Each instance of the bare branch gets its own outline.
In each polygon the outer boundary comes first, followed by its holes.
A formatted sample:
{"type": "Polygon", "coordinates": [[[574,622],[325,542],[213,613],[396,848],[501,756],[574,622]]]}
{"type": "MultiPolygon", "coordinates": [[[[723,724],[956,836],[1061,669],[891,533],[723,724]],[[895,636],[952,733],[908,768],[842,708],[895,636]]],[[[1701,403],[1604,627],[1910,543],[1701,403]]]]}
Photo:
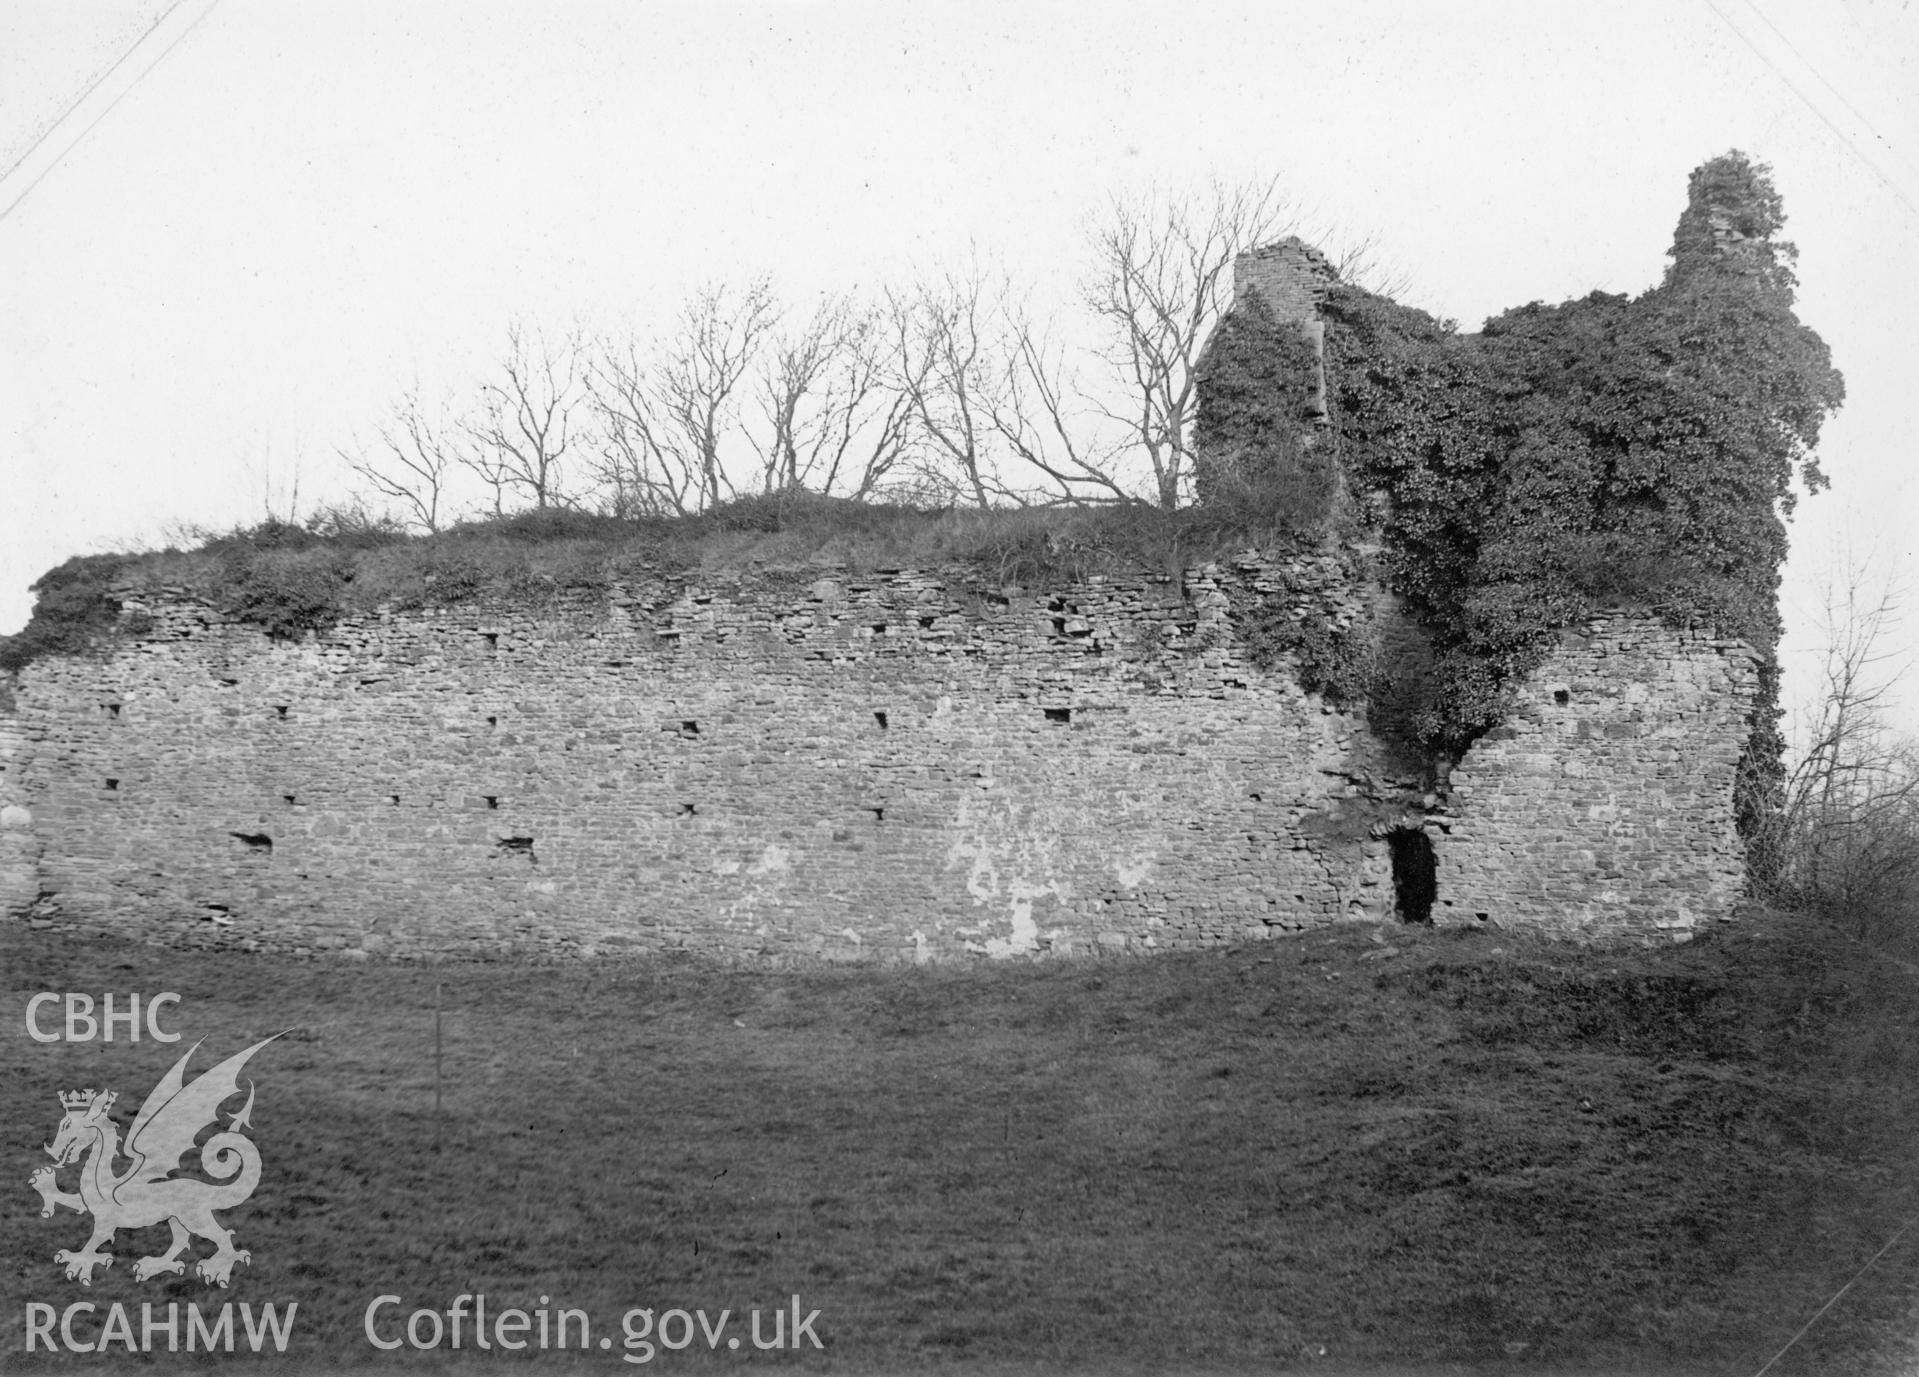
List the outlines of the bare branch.
{"type": "Polygon", "coordinates": [[[565,485],[564,465],[579,443],[574,417],[584,400],[583,347],[579,333],[573,330],[554,341],[517,323],[508,328],[508,345],[495,378],[482,385],[480,417],[466,428],[473,446],[459,455],[462,463],[481,477],[493,492],[495,515],[503,514],[509,490],[530,496],[536,509],[573,504],[565,485]]]}
{"type": "Polygon", "coordinates": [[[890,337],[879,315],[842,297],[826,299],[798,326],[776,332],[764,357],[757,390],[767,438],[755,443],[761,459],[761,479],[765,491],[802,488],[863,498],[874,492],[906,454],[912,440],[910,403],[892,384],[894,372],[890,337]]]}
{"type": "Polygon", "coordinates": [[[991,457],[987,449],[989,424],[981,413],[982,400],[995,371],[982,349],[983,282],[977,266],[967,273],[955,273],[910,295],[888,294],[887,319],[894,370],[893,385],[903,398],[926,447],[920,476],[958,498],[986,508],[1000,490],[990,471],[991,457]]]}
{"type": "Polygon", "coordinates": [[[687,515],[699,509],[700,472],[698,463],[679,442],[655,396],[652,365],[631,339],[600,342],[588,375],[588,395],[600,421],[601,446],[592,470],[608,495],[610,509],[616,516],[687,515]]]}
{"type": "Polygon", "coordinates": [[[1154,196],[1135,200],[1115,200],[1091,234],[1093,264],[1085,285],[1086,301],[1108,331],[1107,361],[1123,399],[1104,406],[1106,418],[1126,428],[1129,443],[1147,460],[1157,504],[1169,510],[1178,504],[1192,476],[1191,432],[1197,406],[1195,370],[1202,350],[1230,301],[1234,258],[1287,229],[1297,218],[1273,182],[1229,186],[1215,183],[1207,197],[1154,196]]]}
{"type": "Polygon", "coordinates": [[[1890,586],[1872,592],[1869,571],[1855,560],[1827,584],[1823,619],[1826,641],[1817,699],[1802,719],[1792,765],[1765,840],[1777,866],[1776,882],[1787,898],[1811,905],[1867,942],[1913,941],[1919,913],[1919,748],[1893,734],[1887,719],[1890,692],[1905,664],[1887,645],[1900,619],[1898,591],[1890,586]]]}
{"type": "Polygon", "coordinates": [[[377,429],[375,443],[359,447],[358,455],[341,450],[341,458],[372,487],[375,494],[402,504],[409,524],[430,534],[439,531],[448,514],[444,506],[450,476],[462,459],[445,399],[433,404],[423,401],[416,386],[395,403],[390,418],[377,429]]]}
{"type": "Polygon", "coordinates": [[[1017,308],[1007,309],[1003,387],[987,398],[987,411],[997,434],[1012,454],[1056,486],[1061,497],[1070,502],[1124,502],[1134,500],[1112,470],[1120,445],[1093,448],[1092,432],[1071,409],[1078,383],[1064,360],[1063,351],[1052,345],[1043,329],[1017,308]]]}
{"type": "Polygon", "coordinates": [[[602,428],[602,449],[594,472],[608,488],[616,512],[688,514],[702,510],[738,491],[723,452],[738,438],[742,387],[780,315],[770,283],[758,278],[739,291],[722,284],[706,284],[686,300],[667,336],[643,348],[631,338],[602,340],[589,373],[589,391],[602,428]]]}

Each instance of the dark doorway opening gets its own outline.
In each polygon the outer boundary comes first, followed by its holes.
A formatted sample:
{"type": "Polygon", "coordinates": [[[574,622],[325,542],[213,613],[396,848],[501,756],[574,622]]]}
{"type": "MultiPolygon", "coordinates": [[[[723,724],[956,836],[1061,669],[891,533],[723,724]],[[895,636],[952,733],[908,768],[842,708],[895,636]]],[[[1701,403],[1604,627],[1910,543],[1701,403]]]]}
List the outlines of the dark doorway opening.
{"type": "Polygon", "coordinates": [[[1430,924],[1437,891],[1436,856],[1431,839],[1422,829],[1399,827],[1386,834],[1391,856],[1396,911],[1401,921],[1408,923],[1430,924]]]}

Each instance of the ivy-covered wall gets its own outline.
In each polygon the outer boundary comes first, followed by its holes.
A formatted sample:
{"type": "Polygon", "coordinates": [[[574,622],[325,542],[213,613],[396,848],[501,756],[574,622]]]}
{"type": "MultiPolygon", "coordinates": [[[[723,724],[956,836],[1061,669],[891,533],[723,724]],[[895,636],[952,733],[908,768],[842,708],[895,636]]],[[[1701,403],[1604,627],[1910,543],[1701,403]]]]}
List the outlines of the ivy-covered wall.
{"type": "Polygon", "coordinates": [[[1707,624],[1757,650],[1757,696],[1739,773],[1742,822],[1767,809],[1781,772],[1776,695],[1777,591],[1797,485],[1816,493],[1826,482],[1813,453],[1822,422],[1843,400],[1843,383],[1822,340],[1793,314],[1795,249],[1778,236],[1785,213],[1766,169],[1734,151],[1693,172],[1662,282],[1636,297],[1598,293],[1560,305],[1527,304],[1490,319],[1476,335],[1352,285],[1326,282],[1323,266],[1269,252],[1243,256],[1238,269],[1252,297],[1211,356],[1223,385],[1211,415],[1209,464],[1233,467],[1242,484],[1310,482],[1331,471],[1330,530],[1379,548],[1379,577],[1423,630],[1432,656],[1418,684],[1397,680],[1391,694],[1414,736],[1438,760],[1450,759],[1510,720],[1517,686],[1541,669],[1565,632],[1611,605],[1629,605],[1673,628],[1707,624]],[[1324,376],[1324,417],[1301,402],[1324,376]],[[1300,340],[1321,352],[1302,362],[1300,340]]]}

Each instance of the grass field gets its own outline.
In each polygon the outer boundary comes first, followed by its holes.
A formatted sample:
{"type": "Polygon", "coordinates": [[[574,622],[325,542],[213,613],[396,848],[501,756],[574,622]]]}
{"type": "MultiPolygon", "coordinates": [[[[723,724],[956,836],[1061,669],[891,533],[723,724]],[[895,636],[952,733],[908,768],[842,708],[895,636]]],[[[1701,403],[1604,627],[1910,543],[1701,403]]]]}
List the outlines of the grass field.
{"type": "MultiPolygon", "coordinates": [[[[6,1213],[4,1362],[12,1370],[188,1361],[22,1352],[25,1302],[299,1302],[290,1355],[320,1366],[428,1365],[451,1355],[375,1352],[361,1333],[362,1311],[381,1293],[404,1298],[385,1323],[483,1291],[491,1308],[579,1307],[613,1350],[464,1357],[617,1370],[627,1309],[731,1311],[736,1335],[754,1308],[819,1309],[817,1352],[657,1351],[652,1367],[1135,1371],[1372,1370],[1443,1362],[1483,1371],[1753,1372],[1919,1208],[1919,977],[1800,920],[1761,916],[1682,949],[1597,953],[1510,937],[1356,927],[1218,954],[1098,963],[770,972],[682,962],[408,967],[193,955],[6,929],[6,1213]],[[198,1037],[197,1071],[265,1034],[291,1028],[250,1065],[264,1180],[226,1219],[253,1256],[226,1293],[177,1278],[134,1283],[130,1262],[164,1243],[164,1229],[127,1237],[89,1292],[64,1279],[51,1253],[83,1244],[88,1223],[69,1211],[43,1221],[26,1182],[61,1116],[56,1091],[111,1085],[123,1131],[150,1085],[198,1037]],[[31,1042],[21,1012],[34,991],[178,991],[179,1046],[31,1042]],[[434,1116],[435,992],[443,1005],[443,1111],[434,1116]]],[[[1919,1337],[1919,1228],[1798,1342],[1774,1373],[1894,1371],[1919,1337]]]]}

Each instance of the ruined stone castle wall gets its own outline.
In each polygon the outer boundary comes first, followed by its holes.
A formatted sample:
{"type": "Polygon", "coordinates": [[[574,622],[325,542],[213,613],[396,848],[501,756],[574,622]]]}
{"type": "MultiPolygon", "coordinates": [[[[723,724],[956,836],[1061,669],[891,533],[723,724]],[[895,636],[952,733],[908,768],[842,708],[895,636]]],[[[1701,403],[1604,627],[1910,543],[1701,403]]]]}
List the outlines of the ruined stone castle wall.
{"type": "Polygon", "coordinates": [[[1451,830],[1438,849],[1438,893],[1454,919],[1496,914],[1502,920],[1566,935],[1606,934],[1629,912],[1633,927],[1682,934],[1729,913],[1744,884],[1743,850],[1732,825],[1734,784],[1757,688],[1756,655],[1743,643],[1634,617],[1602,616],[1566,636],[1552,659],[1522,688],[1506,721],[1477,742],[1450,776],[1451,830]]]}
{"type": "Polygon", "coordinates": [[[1250,297],[1260,298],[1276,320],[1293,324],[1311,346],[1317,359],[1317,371],[1308,405],[1312,415],[1322,422],[1327,416],[1324,362],[1325,328],[1321,311],[1338,274],[1324,254],[1295,236],[1239,254],[1234,261],[1234,302],[1250,297]]]}
{"type": "Polygon", "coordinates": [[[0,912],[15,914],[29,912],[39,897],[38,840],[32,829],[32,812],[28,806],[26,786],[22,776],[26,758],[27,736],[19,719],[10,711],[0,711],[0,912]]]}
{"type": "Polygon", "coordinates": [[[287,644],[181,597],[128,605],[151,625],[105,658],[60,657],[27,667],[1,747],[7,909],[37,924],[190,945],[411,956],[690,950],[755,959],[909,959],[1146,951],[1228,943],[1359,917],[1391,918],[1396,891],[1385,827],[1417,828],[1436,845],[1440,921],[1529,923],[1599,935],[1654,936],[1723,915],[1736,893],[1729,779],[1750,697],[1741,649],[1632,622],[1597,624],[1548,664],[1508,733],[1475,748],[1443,788],[1419,800],[1381,785],[1365,723],[1250,662],[1234,611],[1286,592],[1339,619],[1366,614],[1335,560],[1304,558],[1159,579],[1095,579],[1050,593],[997,590],[910,572],[773,581],[661,576],[598,595],[381,613],[287,644]]]}

